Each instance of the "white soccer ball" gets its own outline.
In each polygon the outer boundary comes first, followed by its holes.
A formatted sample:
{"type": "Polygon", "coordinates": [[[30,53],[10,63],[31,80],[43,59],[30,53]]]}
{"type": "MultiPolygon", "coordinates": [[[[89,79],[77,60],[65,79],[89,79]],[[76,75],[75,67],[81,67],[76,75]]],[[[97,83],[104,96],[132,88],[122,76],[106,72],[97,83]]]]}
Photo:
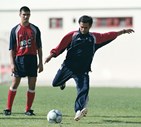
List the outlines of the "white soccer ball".
{"type": "Polygon", "coordinates": [[[47,119],[49,123],[61,123],[62,119],[62,115],[61,111],[60,111],[56,109],[53,109],[49,111],[47,115],[47,119]]]}

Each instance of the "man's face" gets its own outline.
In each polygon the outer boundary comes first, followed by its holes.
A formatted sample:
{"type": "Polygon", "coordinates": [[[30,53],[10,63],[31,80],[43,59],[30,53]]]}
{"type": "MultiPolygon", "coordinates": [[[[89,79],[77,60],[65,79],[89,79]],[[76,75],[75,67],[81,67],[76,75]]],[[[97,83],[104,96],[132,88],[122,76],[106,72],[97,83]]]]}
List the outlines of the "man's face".
{"type": "Polygon", "coordinates": [[[86,23],[80,22],[79,27],[80,25],[80,31],[82,34],[86,34],[90,31],[88,30],[92,27],[88,24],[90,23],[86,23]]]}
{"type": "Polygon", "coordinates": [[[29,21],[30,16],[30,12],[26,11],[28,12],[21,11],[20,14],[22,24],[23,23],[28,23],[29,21]]]}

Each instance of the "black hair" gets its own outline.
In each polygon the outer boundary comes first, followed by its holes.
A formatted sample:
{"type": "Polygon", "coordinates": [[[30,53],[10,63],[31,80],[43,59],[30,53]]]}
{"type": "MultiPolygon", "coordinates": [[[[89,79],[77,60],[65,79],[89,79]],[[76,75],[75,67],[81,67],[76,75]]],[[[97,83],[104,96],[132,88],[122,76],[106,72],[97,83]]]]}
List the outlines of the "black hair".
{"type": "Polygon", "coordinates": [[[30,12],[30,9],[26,6],[24,6],[20,8],[20,12],[24,11],[25,12],[30,12]]]}
{"type": "Polygon", "coordinates": [[[80,25],[80,22],[85,23],[89,23],[90,27],[93,23],[93,20],[91,16],[84,15],[80,17],[78,22],[79,22],[80,25]]]}

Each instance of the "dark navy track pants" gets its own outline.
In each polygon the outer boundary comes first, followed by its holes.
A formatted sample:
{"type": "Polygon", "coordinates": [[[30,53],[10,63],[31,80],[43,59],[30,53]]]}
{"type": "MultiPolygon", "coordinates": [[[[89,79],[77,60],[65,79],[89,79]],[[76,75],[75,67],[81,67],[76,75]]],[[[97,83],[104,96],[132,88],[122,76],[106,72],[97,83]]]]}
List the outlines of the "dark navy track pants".
{"type": "Polygon", "coordinates": [[[71,78],[73,78],[74,79],[76,83],[77,93],[77,97],[76,97],[74,109],[76,113],[78,110],[82,110],[85,107],[88,100],[89,86],[89,76],[87,72],[85,73],[79,74],[75,74],[64,65],[62,65],[62,66],[58,71],[53,81],[52,85],[55,87],[60,86],[66,82],[71,78]]]}

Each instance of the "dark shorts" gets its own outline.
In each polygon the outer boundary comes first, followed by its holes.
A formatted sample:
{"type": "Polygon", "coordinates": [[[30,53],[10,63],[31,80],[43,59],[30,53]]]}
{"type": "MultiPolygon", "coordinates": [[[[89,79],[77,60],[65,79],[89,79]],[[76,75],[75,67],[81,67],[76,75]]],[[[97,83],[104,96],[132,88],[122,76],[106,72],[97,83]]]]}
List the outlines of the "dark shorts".
{"type": "Polygon", "coordinates": [[[15,59],[15,63],[17,71],[15,71],[13,75],[16,77],[27,77],[25,76],[32,77],[37,77],[37,56],[35,55],[27,55],[23,56],[17,56],[15,59]]]}

